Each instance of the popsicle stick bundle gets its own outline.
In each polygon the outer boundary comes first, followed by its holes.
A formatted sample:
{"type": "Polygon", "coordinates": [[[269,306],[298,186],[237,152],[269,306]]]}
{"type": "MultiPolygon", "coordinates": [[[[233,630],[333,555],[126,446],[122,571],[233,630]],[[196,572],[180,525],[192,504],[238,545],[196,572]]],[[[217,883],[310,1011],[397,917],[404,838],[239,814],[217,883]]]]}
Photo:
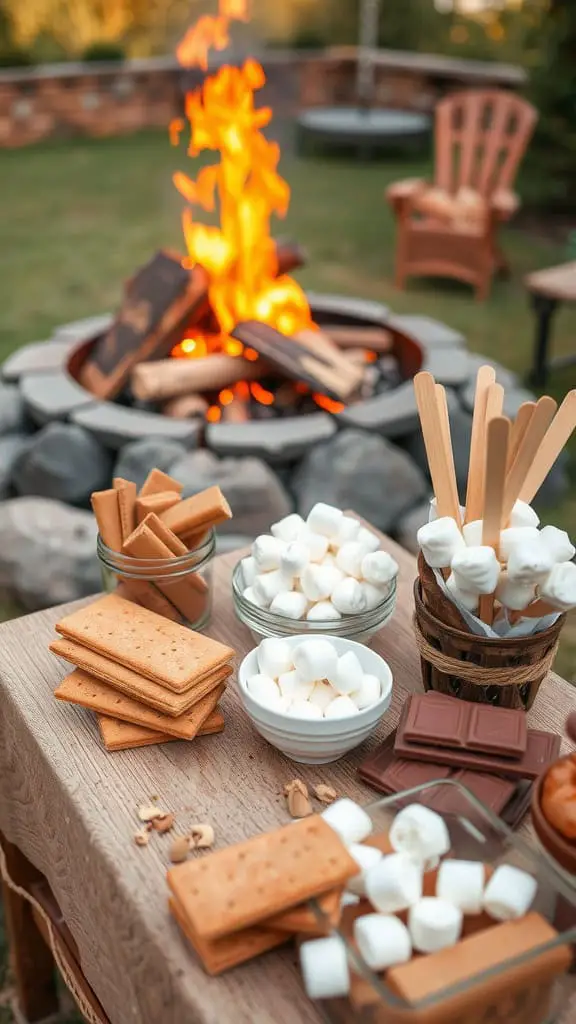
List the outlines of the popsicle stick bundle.
{"type": "MultiPolygon", "coordinates": [[[[434,495],[430,521],[418,531],[418,542],[425,564],[434,571],[443,597],[469,614],[461,620],[470,624],[470,616],[490,626],[499,625],[498,634],[502,636],[521,619],[538,620],[576,607],[576,564],[572,561],[576,551],[566,532],[550,525],[540,528],[540,521],[531,503],[576,426],[576,389],[569,392],[560,406],[549,396],[522,405],[514,421],[502,414],[504,390],[496,381],[492,366],[481,366],[477,375],[465,504],[460,506],[445,393],[428,372],[419,373],[413,380],[434,495]]],[[[428,572],[421,575],[423,589],[434,578],[428,572]]]]}

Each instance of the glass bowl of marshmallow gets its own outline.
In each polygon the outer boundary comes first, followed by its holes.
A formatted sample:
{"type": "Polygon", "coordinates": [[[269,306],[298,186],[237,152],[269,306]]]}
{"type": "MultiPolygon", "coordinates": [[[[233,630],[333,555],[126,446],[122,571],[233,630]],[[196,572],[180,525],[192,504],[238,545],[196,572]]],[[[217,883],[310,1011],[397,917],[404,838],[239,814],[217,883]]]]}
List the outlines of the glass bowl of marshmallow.
{"type": "Polygon", "coordinates": [[[255,638],[288,636],[307,633],[344,637],[358,641],[368,641],[391,617],[395,609],[398,565],[392,556],[381,548],[382,538],[355,518],[328,504],[317,503],[305,519],[294,512],[271,526],[271,533],[255,538],[250,554],[236,565],[232,579],[233,597],[238,618],[250,628],[255,638]]]}
{"type": "Polygon", "coordinates": [[[244,658],[238,673],[238,687],[243,706],[257,731],[272,745],[294,761],[307,764],[323,764],[335,761],[364,741],[375,729],[390,705],[392,693],[392,673],[386,661],[371,649],[346,638],[302,634],[284,638],[266,638],[244,658]]]}

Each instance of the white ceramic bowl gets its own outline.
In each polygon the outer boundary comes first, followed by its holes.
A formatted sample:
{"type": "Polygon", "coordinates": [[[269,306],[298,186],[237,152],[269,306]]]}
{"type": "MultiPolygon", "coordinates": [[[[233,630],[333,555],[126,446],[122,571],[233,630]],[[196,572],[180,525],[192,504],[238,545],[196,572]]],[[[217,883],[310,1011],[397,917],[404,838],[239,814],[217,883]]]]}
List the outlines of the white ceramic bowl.
{"type": "MultiPolygon", "coordinates": [[[[258,672],[256,647],[244,658],[238,673],[238,687],[243,706],[258,732],[270,743],[294,761],[307,764],[325,764],[337,760],[364,741],[374,730],[390,705],[392,693],[392,673],[386,661],[375,652],[359,643],[345,638],[333,637],[331,641],[339,656],[352,650],[358,658],[365,674],[373,674],[382,681],[382,695],[376,703],[347,718],[314,720],[298,718],[272,710],[256,701],[248,690],[247,680],[258,672]]],[[[314,638],[309,633],[284,638],[293,649],[300,643],[314,638]]]]}

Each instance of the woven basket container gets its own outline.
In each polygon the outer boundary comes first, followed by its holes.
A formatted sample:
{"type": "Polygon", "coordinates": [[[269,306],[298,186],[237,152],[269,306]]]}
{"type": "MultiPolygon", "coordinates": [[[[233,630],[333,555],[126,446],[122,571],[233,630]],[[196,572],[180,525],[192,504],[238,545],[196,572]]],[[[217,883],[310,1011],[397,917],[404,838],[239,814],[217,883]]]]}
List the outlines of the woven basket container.
{"type": "Polygon", "coordinates": [[[416,580],[414,590],[415,607],[414,624],[416,640],[420,650],[423,683],[426,690],[433,690],[473,702],[487,703],[504,707],[530,709],[535,699],[540,685],[550,669],[556,653],[559,635],[566,616],[562,614],[551,627],[539,633],[514,639],[489,639],[470,633],[455,606],[445,598],[430,572],[421,569],[422,578],[416,580]],[[428,582],[428,573],[432,576],[434,587],[428,582]]]}

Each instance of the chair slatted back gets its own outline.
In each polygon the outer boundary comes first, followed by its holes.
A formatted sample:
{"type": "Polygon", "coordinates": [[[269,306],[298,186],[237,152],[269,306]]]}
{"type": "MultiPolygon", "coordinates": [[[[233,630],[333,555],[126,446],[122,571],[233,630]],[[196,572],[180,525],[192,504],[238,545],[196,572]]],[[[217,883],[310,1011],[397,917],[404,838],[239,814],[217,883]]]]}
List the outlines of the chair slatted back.
{"type": "Polygon", "coordinates": [[[440,101],[436,107],[435,124],[436,167],[435,185],[453,194],[462,186],[470,187],[487,197],[500,188],[511,188],[520,162],[530,139],[538,114],[533,106],[513,93],[501,90],[469,90],[453,94],[440,101]]]}

